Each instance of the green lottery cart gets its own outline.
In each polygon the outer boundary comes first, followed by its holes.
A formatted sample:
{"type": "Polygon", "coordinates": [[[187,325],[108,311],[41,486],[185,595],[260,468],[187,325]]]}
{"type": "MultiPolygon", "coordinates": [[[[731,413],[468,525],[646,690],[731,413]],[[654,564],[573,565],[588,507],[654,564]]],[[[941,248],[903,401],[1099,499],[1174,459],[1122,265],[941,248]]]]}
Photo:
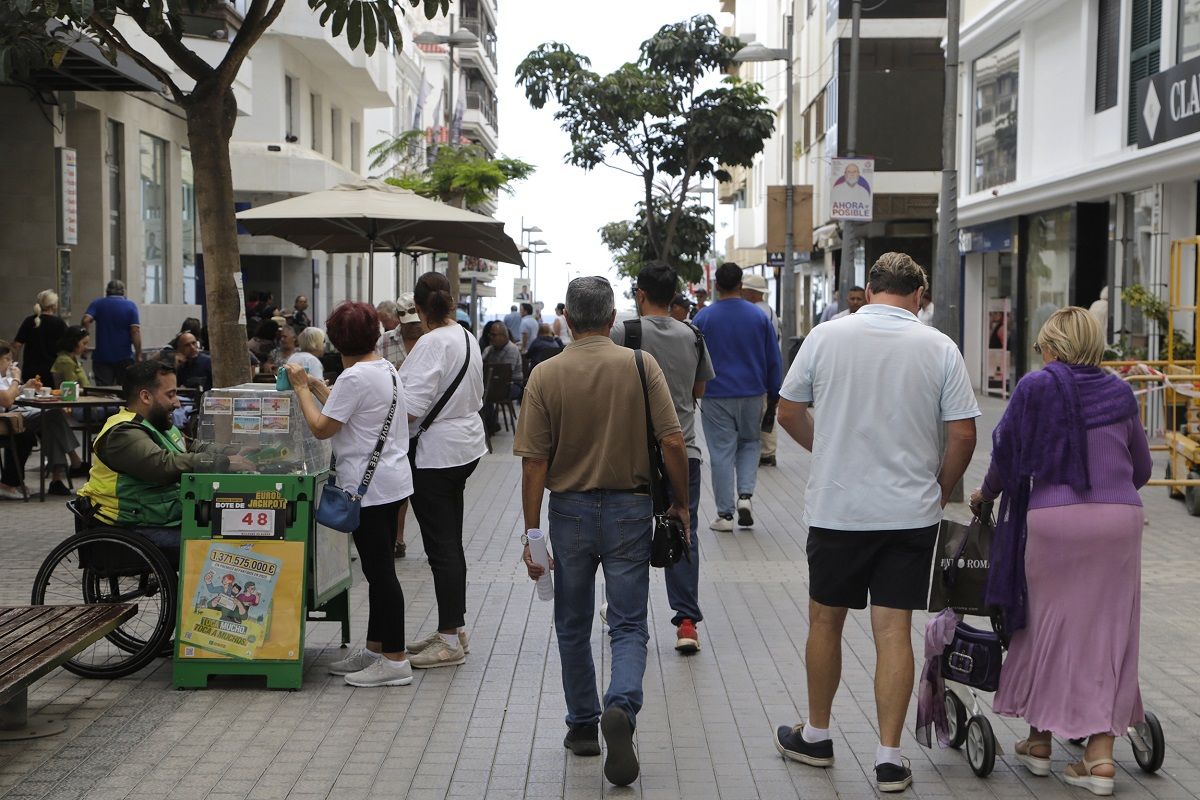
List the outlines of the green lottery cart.
{"type": "Polygon", "coordinates": [[[205,688],[213,675],[265,676],[268,688],[300,689],[307,621],[340,621],[342,646],[349,642],[350,536],[316,524],[315,509],[330,462],[330,443],[313,438],[292,391],[278,391],[268,384],[245,384],[209,392],[203,397],[198,438],[234,447],[256,467],[253,473],[184,475],[181,485],[183,519],[173,679],[176,688],[205,688]]]}

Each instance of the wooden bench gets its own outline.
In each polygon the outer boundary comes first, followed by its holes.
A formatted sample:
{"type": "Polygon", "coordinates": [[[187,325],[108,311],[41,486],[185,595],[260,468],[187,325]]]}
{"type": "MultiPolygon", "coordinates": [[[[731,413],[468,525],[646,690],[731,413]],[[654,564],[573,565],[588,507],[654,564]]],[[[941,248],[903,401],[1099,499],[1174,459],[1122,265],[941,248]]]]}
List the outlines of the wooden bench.
{"type": "Polygon", "coordinates": [[[137,612],[137,604],[94,604],[76,606],[56,605],[0,607],[0,742],[43,737],[60,733],[66,729],[66,723],[39,715],[32,718],[28,715],[28,686],[113,631],[137,612]]]}

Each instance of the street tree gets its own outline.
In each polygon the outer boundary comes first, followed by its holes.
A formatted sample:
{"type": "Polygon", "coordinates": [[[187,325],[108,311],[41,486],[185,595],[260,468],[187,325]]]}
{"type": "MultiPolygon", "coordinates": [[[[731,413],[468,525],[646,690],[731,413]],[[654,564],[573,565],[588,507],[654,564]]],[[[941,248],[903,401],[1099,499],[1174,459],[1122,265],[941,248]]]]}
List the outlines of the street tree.
{"type": "MultiPolygon", "coordinates": [[[[229,145],[238,111],[232,84],[253,48],[282,12],[286,0],[249,0],[243,19],[218,64],[211,64],[186,44],[186,16],[214,12],[226,6],[225,0],[5,0],[0,5],[0,81],[23,76],[35,69],[60,65],[72,41],[85,37],[95,42],[110,60],[123,53],[155,76],[186,116],[190,149],[195,170],[197,216],[205,262],[206,307],[215,386],[238,384],[248,379],[245,327],[239,323],[239,300],[234,277],[240,268],[229,145]],[[144,52],[127,35],[134,25],[153,42],[157,53],[144,52]]],[[[429,18],[448,12],[449,0],[306,0],[311,11],[336,36],[344,36],[349,47],[373,54],[377,46],[401,41],[397,13],[405,13],[405,6],[422,7],[429,18]]]]}
{"type": "MultiPolygon", "coordinates": [[[[710,247],[713,228],[708,216],[710,210],[701,204],[685,206],[679,218],[671,251],[661,259],[672,266],[686,283],[698,283],[704,279],[703,263],[710,247]]],[[[638,202],[636,219],[611,222],[601,227],[599,231],[602,242],[612,253],[619,274],[635,279],[644,264],[659,258],[658,252],[652,245],[647,233],[651,226],[646,220],[645,204],[638,202]]],[[[665,217],[668,212],[668,200],[656,195],[657,209],[654,227],[659,230],[665,226],[665,217]]]]}
{"type": "MultiPolygon", "coordinates": [[[[475,144],[456,145],[444,144],[437,146],[429,159],[426,154],[424,131],[412,130],[387,139],[372,147],[370,152],[372,170],[388,169],[391,173],[386,182],[457,207],[475,210],[501,192],[512,193],[512,182],[526,179],[536,170],[535,166],[519,159],[489,155],[482,146],[475,144]]],[[[448,277],[452,288],[458,287],[458,263],[456,254],[449,254],[448,277]]]]}
{"type": "Polygon", "coordinates": [[[554,116],[569,137],[571,146],[565,161],[588,171],[602,164],[637,176],[642,182],[641,208],[663,209],[662,213],[638,214],[651,255],[662,258],[674,253],[689,203],[688,190],[707,177],[729,180],[725,166],[750,166],[772,132],[776,120],[759,85],[728,76],[708,88],[716,74],[726,72],[742,42],[721,32],[712,16],[701,15],[664,27],[641,45],[639,58],[604,76],[590,70],[590,60],[560,42],[547,42],[534,50],[517,66],[517,80],[533,108],[541,109],[553,100],[557,105],[554,116]],[[670,191],[656,190],[656,181],[665,176],[672,178],[670,191]]]}

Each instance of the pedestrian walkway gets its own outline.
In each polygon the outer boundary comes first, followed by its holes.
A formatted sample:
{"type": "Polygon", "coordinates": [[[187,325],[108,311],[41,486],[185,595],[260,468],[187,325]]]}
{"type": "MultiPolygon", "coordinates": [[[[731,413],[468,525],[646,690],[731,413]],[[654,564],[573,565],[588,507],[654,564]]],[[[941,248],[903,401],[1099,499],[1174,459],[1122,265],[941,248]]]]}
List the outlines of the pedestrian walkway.
{"type": "MultiPolygon", "coordinates": [[[[833,713],[838,765],[825,772],[782,760],[773,749],[773,727],[798,721],[806,700],[802,660],[808,611],[803,532],[798,523],[808,456],[781,434],[777,467],[760,472],[755,530],[714,535],[706,526],[716,512],[707,485],[701,503],[703,650],[692,658],[677,656],[661,572],[653,571],[645,706],[637,731],[642,778],[626,790],[605,785],[600,760],[569,757],[561,745],[565,713],[549,603],[538,601],[520,563],[519,461],[503,453],[512,440],[503,434],[467,486],[470,654],[463,667],[418,672],[411,687],[354,690],[325,673],[324,665],[341,657],[336,623],[309,625],[305,686],[298,692],[266,691],[255,682],[223,682],[209,691],[173,691],[165,658],[134,677],[110,682],[81,680],[61,670],[39,683],[30,695],[31,710],[64,714],[71,726],[66,734],[42,740],[0,744],[0,796],[7,798],[232,800],[290,798],[488,798],[803,798],[807,800],[874,797],[873,657],[867,612],[851,613],[842,685],[833,713]]],[[[1190,798],[1200,796],[1200,546],[1200,525],[1161,489],[1147,489],[1141,676],[1146,703],[1163,721],[1168,748],[1163,772],[1151,777],[1138,772],[1127,743],[1117,743],[1119,798],[1190,798]]],[[[916,778],[910,797],[1090,798],[1055,777],[1033,778],[1006,755],[988,780],[975,779],[960,752],[922,750],[912,741],[912,711],[904,744],[916,778]]],[[[0,559],[5,566],[0,604],[26,604],[36,568],[46,553],[72,526],[61,503],[0,505],[0,559]]],[[[426,634],[436,622],[433,589],[414,520],[409,519],[409,558],[399,562],[411,638],[426,634]]],[[[365,629],[366,587],[360,582],[353,591],[356,636],[365,629]]],[[[1023,732],[1015,723],[992,718],[1005,751],[1023,732]]],[[[591,641],[602,675],[608,671],[607,647],[598,621],[591,641]]],[[[986,466],[986,429],[966,484],[976,486],[986,466]]],[[[1080,751],[1056,740],[1055,772],[1080,751]]],[[[985,399],[985,428],[994,423],[1003,407],[985,399]]],[[[955,506],[949,515],[965,520],[966,507],[955,506]]],[[[917,651],[923,618],[913,625],[917,651]]]]}

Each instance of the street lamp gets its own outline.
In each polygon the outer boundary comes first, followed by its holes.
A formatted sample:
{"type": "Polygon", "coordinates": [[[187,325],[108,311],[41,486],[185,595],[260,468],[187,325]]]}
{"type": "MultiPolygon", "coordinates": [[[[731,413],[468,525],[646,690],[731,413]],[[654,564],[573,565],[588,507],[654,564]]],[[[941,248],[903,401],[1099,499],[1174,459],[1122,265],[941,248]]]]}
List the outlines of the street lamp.
{"type": "MultiPolygon", "coordinates": [[[[455,112],[454,99],[454,52],[456,48],[467,48],[479,46],[480,42],[475,33],[466,28],[462,27],[455,29],[455,20],[454,15],[450,15],[450,27],[453,32],[447,35],[430,32],[423,32],[414,36],[412,41],[416,44],[425,45],[446,45],[449,52],[449,69],[448,110],[451,117],[451,128],[455,112]]],[[[452,146],[457,142],[450,142],[452,146]]]]}
{"type": "Polygon", "coordinates": [[[531,287],[536,300],[537,292],[537,256],[541,254],[552,252],[544,246],[548,244],[546,241],[540,239],[529,242],[528,251],[533,257],[530,269],[531,271],[531,287]]]}
{"type": "MultiPolygon", "coordinates": [[[[722,260],[717,249],[717,206],[718,202],[717,187],[717,181],[714,174],[712,187],[695,187],[688,190],[688,195],[693,195],[698,198],[706,194],[712,194],[712,240],[711,245],[714,262],[718,267],[722,260]]],[[[711,293],[711,287],[709,283],[709,274],[706,266],[704,273],[704,288],[711,293]]]]}
{"type": "Polygon", "coordinates": [[[734,54],[733,61],[740,63],[786,61],[785,115],[786,163],[785,212],[786,218],[784,263],[779,287],[782,303],[782,344],[785,358],[796,332],[796,309],[794,263],[795,236],[794,225],[794,176],[793,172],[794,152],[793,109],[793,18],[790,14],[786,16],[784,48],[769,48],[756,41],[742,48],[734,54]]]}

